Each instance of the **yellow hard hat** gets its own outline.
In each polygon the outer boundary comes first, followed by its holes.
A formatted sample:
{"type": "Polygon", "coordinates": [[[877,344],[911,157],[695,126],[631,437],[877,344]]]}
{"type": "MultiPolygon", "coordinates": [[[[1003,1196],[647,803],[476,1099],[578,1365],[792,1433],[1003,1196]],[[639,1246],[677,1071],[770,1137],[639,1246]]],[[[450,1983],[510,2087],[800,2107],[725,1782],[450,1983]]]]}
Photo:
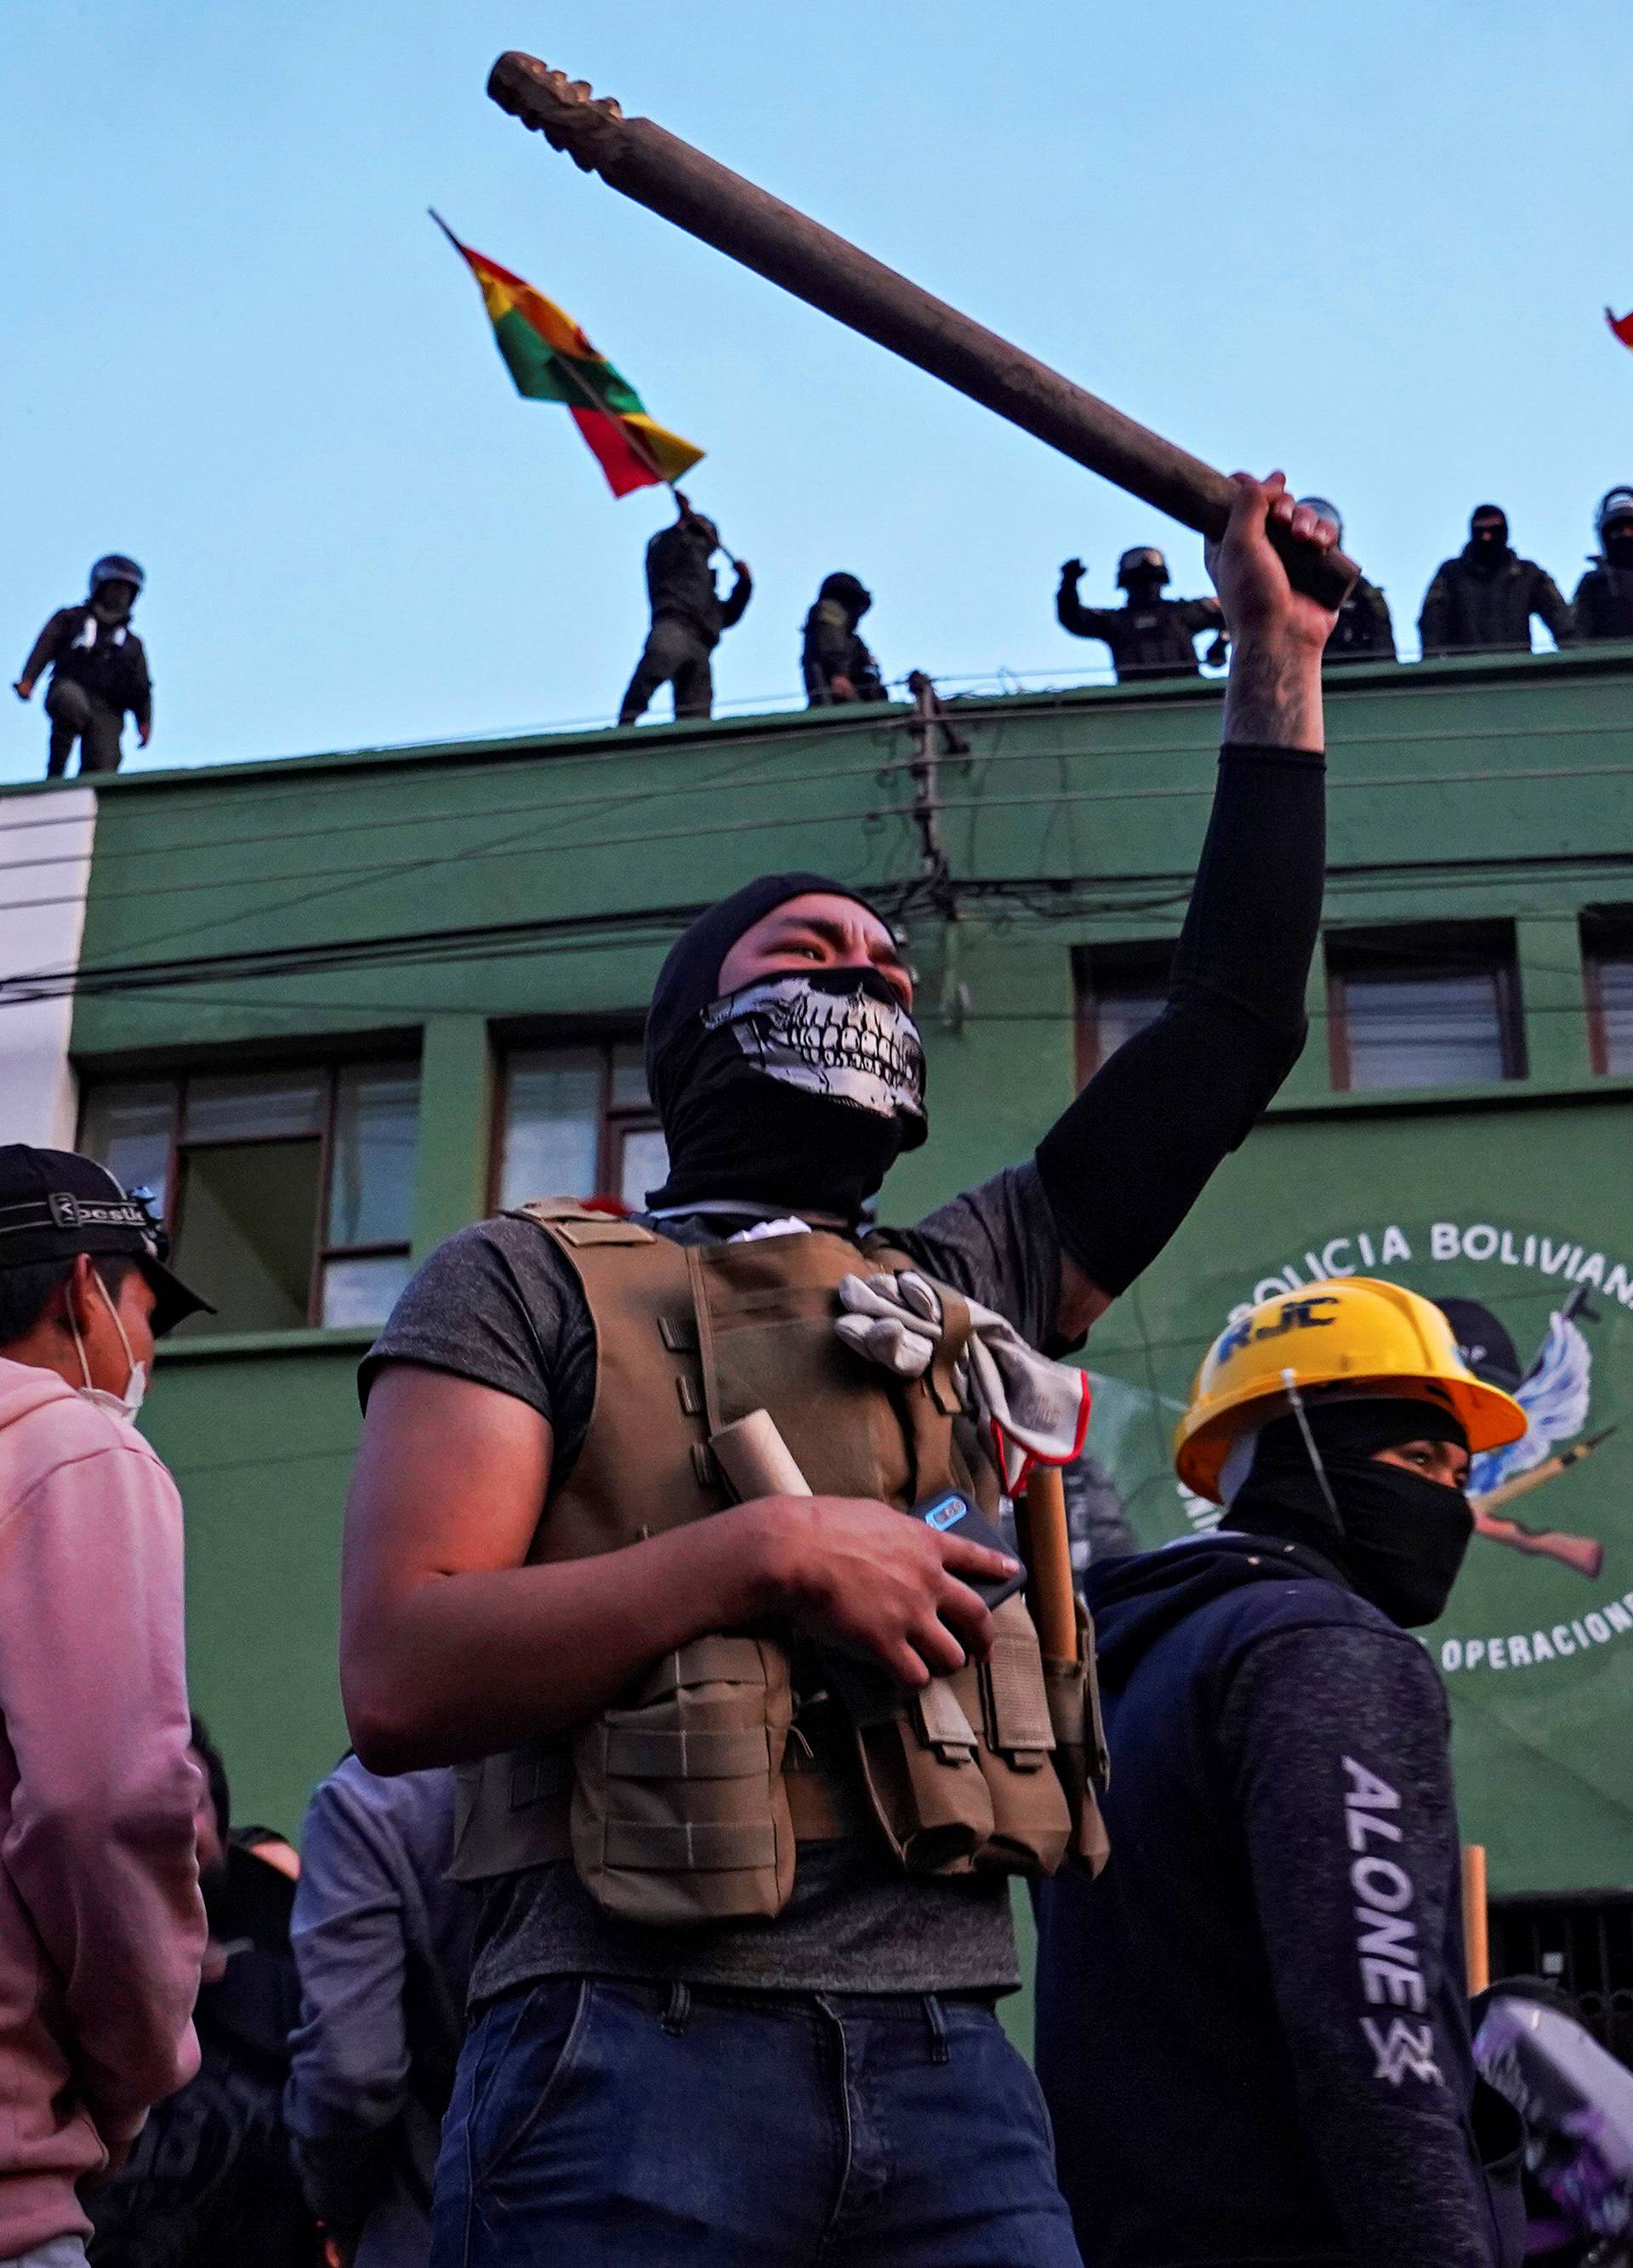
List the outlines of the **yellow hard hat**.
{"type": "Polygon", "coordinates": [[[1289,1410],[1288,1372],[1302,1396],[1313,1403],[1332,1391],[1424,1399],[1451,1411],[1462,1424],[1472,1452],[1490,1449],[1517,1440],[1526,1430],[1526,1413],[1512,1395],[1479,1380],[1460,1358],[1452,1324],[1433,1301],[1393,1283],[1357,1276],[1320,1281],[1261,1303],[1225,1329],[1205,1355],[1174,1441],[1181,1481],[1198,1494],[1219,1501],[1221,1469],[1235,1440],[1289,1410]]]}

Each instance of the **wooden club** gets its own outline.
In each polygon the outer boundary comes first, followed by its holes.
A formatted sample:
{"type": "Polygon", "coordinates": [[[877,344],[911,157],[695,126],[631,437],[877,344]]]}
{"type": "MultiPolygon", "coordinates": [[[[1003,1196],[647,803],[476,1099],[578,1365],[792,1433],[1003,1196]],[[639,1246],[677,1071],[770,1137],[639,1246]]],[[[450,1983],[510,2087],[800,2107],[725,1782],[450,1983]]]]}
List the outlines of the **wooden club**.
{"type": "MultiPolygon", "coordinates": [[[[804,215],[645,118],[625,119],[617,104],[527,54],[511,50],[496,62],[487,88],[494,101],[613,187],[1212,541],[1223,534],[1234,491],[1229,479],[804,215]]],[[[1271,530],[1295,587],[1335,608],[1352,586],[1358,571],[1341,552],[1326,553],[1271,530]]]]}

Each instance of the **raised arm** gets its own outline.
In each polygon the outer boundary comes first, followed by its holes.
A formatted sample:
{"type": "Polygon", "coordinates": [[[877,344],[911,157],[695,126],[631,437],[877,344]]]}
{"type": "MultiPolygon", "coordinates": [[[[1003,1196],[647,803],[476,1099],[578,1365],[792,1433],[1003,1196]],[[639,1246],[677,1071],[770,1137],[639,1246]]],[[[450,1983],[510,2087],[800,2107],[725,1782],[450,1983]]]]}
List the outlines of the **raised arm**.
{"type": "Polygon", "coordinates": [[[1074,559],[1063,563],[1056,603],[1057,621],[1070,634],[1082,637],[1107,637],[1111,616],[1115,610],[1084,607],[1078,596],[1078,586],[1085,570],[1081,561],[1074,559]]]}
{"type": "Polygon", "coordinates": [[[1269,516],[1331,549],[1336,530],[1291,500],[1279,473],[1262,483],[1239,474],[1239,497],[1225,539],[1210,558],[1232,643],[1217,791],[1163,1012],[1102,1066],[1039,1145],[1037,1163],[1063,1247],[1060,1335],[1075,1339],[1164,1248],[1223,1159],[1243,1139],[1297,1061],[1306,1035],[1305,986],[1319,931],[1325,857],[1321,653],[1335,616],[1292,590],[1266,532],[1269,516]]]}
{"type": "Polygon", "coordinates": [[[739,560],[736,563],[733,586],[724,603],[721,620],[723,630],[732,628],[743,617],[752,596],[754,585],[751,571],[746,562],[739,560]]]}

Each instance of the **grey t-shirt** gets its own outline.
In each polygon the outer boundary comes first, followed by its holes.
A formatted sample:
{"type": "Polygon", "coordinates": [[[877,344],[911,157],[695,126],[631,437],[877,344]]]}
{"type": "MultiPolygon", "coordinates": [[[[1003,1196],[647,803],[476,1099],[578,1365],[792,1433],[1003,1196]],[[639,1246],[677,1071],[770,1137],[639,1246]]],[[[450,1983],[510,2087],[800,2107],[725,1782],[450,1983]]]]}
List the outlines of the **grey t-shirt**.
{"type": "MultiPolygon", "coordinates": [[[[915,1992],[1014,1988],[1019,1983],[1006,1882],[1002,1878],[908,1878],[895,1863],[882,1839],[801,1845],[791,1904],[776,1919],[666,1933],[620,1922],[593,1902],[568,1862],[531,1868],[490,1884],[483,1898],[471,1986],[474,2002],[547,1976],[589,1973],[766,1990],[915,1992]]],[[[583,1293],[557,1246],[532,1222],[504,1215],[462,1231],[437,1250],[411,1279],[359,1373],[364,1398],[383,1364],[401,1360],[446,1371],[514,1395],[541,1411],[554,1429],[553,1478],[559,1486],[584,1446],[593,1401],[596,1344],[583,1293]]],[[[1055,1346],[1061,1252],[1054,1217],[1030,1161],[955,1199],[891,1241],[939,1279],[1006,1316],[1033,1344],[1055,1346]]],[[[644,1224],[684,1244],[717,1241],[737,1224],[694,1214],[644,1224]]]]}

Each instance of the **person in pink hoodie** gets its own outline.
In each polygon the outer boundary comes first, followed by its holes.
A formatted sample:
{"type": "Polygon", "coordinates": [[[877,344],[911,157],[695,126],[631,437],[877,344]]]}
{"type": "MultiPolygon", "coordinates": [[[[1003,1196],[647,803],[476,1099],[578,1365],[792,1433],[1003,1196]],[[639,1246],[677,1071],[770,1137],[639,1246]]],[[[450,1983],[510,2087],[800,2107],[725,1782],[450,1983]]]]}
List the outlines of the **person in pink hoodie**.
{"type": "Polygon", "coordinates": [[[153,2103],[188,2080],[199,2059],[191,2020],[207,1933],[195,1852],[202,1777],[191,1759],[184,1661],[181,1506],[169,1472],[134,1427],[157,1336],[205,1304],[168,1271],[166,1243],[149,1210],[91,1159],[13,1144],[0,1148],[0,2267],[63,2268],[82,2260],[89,2223],[77,2192],[119,2161],[153,2103]]]}

